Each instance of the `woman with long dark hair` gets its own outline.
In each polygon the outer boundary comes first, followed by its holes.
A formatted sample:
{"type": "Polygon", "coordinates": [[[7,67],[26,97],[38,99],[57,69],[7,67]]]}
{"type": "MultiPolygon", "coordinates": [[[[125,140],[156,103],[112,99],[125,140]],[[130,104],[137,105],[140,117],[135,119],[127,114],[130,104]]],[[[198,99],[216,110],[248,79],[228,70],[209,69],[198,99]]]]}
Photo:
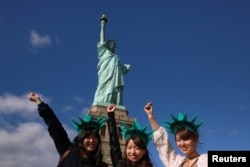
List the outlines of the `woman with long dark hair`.
{"type": "Polygon", "coordinates": [[[73,142],[71,142],[65,130],[60,122],[49,105],[43,102],[40,98],[38,94],[32,92],[29,96],[29,100],[36,103],[38,106],[39,115],[41,116],[48,127],[49,133],[54,142],[56,148],[60,156],[60,159],[57,166],[60,167],[107,167],[107,164],[103,160],[103,156],[101,148],[101,139],[99,133],[99,131],[106,122],[106,118],[100,116],[98,119],[94,120],[91,115],[85,115],[83,119],[79,118],[80,122],[72,121],[74,125],[78,132],[78,134],[75,138],[73,142]]]}
{"type": "Polygon", "coordinates": [[[110,143],[111,151],[110,151],[112,162],[114,167],[151,167],[153,166],[150,159],[149,154],[147,147],[148,142],[151,140],[152,136],[152,132],[147,133],[145,128],[140,128],[139,123],[137,122],[133,122],[132,127],[129,127],[125,124],[120,124],[119,127],[121,131],[121,133],[125,139],[126,141],[124,152],[124,157],[122,157],[122,153],[120,147],[119,137],[118,136],[116,122],[114,116],[114,112],[116,108],[115,104],[111,104],[107,107],[108,117],[108,127],[110,139],[110,143]]]}

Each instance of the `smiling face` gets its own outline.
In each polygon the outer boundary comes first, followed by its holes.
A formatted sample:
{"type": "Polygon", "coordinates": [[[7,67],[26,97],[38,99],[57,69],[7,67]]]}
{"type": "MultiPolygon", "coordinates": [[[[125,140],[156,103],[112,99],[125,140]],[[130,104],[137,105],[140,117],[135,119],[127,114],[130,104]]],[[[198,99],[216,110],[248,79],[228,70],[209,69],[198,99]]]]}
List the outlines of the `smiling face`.
{"type": "Polygon", "coordinates": [[[140,161],[144,156],[147,152],[146,148],[143,146],[141,144],[142,141],[138,138],[140,137],[133,137],[129,139],[126,144],[125,152],[126,158],[130,161],[134,163],[140,161]]]}
{"type": "Polygon", "coordinates": [[[99,143],[98,138],[93,134],[89,135],[88,136],[84,138],[83,143],[84,148],[85,146],[86,151],[93,152],[91,151],[95,151],[99,143]]]}
{"type": "Polygon", "coordinates": [[[178,130],[175,136],[176,143],[181,152],[187,156],[185,157],[193,157],[198,155],[196,148],[196,146],[198,142],[198,137],[188,130],[186,129],[182,129],[178,130]]]}

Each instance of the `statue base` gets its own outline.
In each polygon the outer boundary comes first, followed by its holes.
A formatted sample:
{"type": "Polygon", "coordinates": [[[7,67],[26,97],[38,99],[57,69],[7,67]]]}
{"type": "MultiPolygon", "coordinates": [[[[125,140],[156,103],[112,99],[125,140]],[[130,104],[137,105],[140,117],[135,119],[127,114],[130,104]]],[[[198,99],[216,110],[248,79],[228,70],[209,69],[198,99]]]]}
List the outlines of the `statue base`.
{"type": "MultiPolygon", "coordinates": [[[[112,162],[110,156],[110,151],[109,153],[110,148],[109,141],[110,139],[107,126],[104,126],[101,130],[100,132],[102,143],[103,156],[104,160],[108,165],[110,167],[112,167],[112,162]]],[[[118,126],[121,122],[124,123],[125,123],[130,127],[132,126],[132,122],[136,119],[128,116],[128,111],[127,111],[125,106],[119,106],[118,104],[118,108],[116,105],[115,115],[115,119],[118,126]]],[[[103,114],[107,116],[107,112],[106,109],[109,104],[103,103],[93,103],[93,104],[89,110],[88,113],[92,114],[94,118],[96,118],[103,114]]],[[[120,147],[122,151],[122,153],[125,148],[125,145],[126,141],[122,136],[120,131],[118,127],[118,134],[120,143],[120,147]]]]}
{"type": "MultiPolygon", "coordinates": [[[[91,105],[94,106],[100,106],[107,107],[110,103],[99,102],[95,102],[91,105]]],[[[116,105],[116,108],[122,110],[127,110],[125,106],[121,105],[116,105]]]]}

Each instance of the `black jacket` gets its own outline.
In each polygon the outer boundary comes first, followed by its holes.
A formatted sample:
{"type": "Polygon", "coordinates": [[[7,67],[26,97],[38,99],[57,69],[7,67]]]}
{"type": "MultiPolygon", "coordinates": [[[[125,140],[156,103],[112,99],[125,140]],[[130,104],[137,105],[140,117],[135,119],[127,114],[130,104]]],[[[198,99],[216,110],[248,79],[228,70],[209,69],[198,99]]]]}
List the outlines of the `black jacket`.
{"type": "MultiPolygon", "coordinates": [[[[46,104],[42,102],[42,103],[38,105],[38,108],[39,114],[44,120],[44,121],[48,127],[48,131],[50,135],[54,142],[56,148],[59,154],[61,159],[64,154],[68,149],[70,151],[69,152],[65,158],[58,164],[58,167],[97,167],[94,164],[94,160],[92,163],[82,158],[81,154],[80,156],[79,148],[77,143],[73,143],[70,141],[66,132],[62,125],[56,116],[51,108],[46,104]]],[[[103,167],[107,167],[106,163],[102,162],[98,167],[103,167]]]]}
{"type": "Polygon", "coordinates": [[[117,129],[116,122],[114,116],[114,112],[108,112],[108,116],[109,118],[107,122],[108,124],[108,128],[110,139],[110,154],[113,166],[116,167],[123,167],[125,166],[124,163],[125,162],[123,158],[122,157],[122,151],[121,153],[119,138],[117,133],[117,129]]]}

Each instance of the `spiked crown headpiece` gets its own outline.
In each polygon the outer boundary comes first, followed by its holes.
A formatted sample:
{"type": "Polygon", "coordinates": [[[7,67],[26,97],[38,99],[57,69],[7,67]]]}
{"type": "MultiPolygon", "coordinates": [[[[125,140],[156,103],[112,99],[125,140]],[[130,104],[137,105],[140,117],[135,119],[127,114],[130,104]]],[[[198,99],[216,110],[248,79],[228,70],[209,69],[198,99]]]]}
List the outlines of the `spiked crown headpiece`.
{"type": "Polygon", "coordinates": [[[202,125],[204,121],[203,120],[201,121],[197,124],[195,124],[196,119],[198,115],[198,113],[195,114],[193,118],[189,121],[187,119],[187,113],[183,114],[184,113],[179,113],[177,118],[171,114],[171,116],[173,120],[172,122],[168,121],[162,121],[168,125],[163,126],[167,129],[167,131],[171,133],[176,134],[177,131],[182,128],[185,128],[189,130],[195,134],[195,135],[199,135],[198,130],[198,128],[202,125]]]}
{"type": "Polygon", "coordinates": [[[87,129],[94,129],[98,131],[104,126],[107,120],[107,118],[102,115],[101,115],[96,119],[93,118],[93,115],[89,114],[86,114],[82,117],[84,118],[78,117],[79,121],[80,122],[78,122],[74,120],[72,120],[72,123],[74,127],[77,131],[79,134],[87,129]]]}
{"type": "Polygon", "coordinates": [[[132,122],[132,127],[130,127],[126,124],[124,123],[120,123],[119,126],[122,135],[125,139],[126,140],[130,139],[132,136],[136,136],[140,137],[146,146],[147,146],[148,142],[152,139],[152,136],[154,131],[146,132],[146,130],[148,126],[146,126],[143,128],[141,128],[139,122],[135,121],[132,122]]]}

